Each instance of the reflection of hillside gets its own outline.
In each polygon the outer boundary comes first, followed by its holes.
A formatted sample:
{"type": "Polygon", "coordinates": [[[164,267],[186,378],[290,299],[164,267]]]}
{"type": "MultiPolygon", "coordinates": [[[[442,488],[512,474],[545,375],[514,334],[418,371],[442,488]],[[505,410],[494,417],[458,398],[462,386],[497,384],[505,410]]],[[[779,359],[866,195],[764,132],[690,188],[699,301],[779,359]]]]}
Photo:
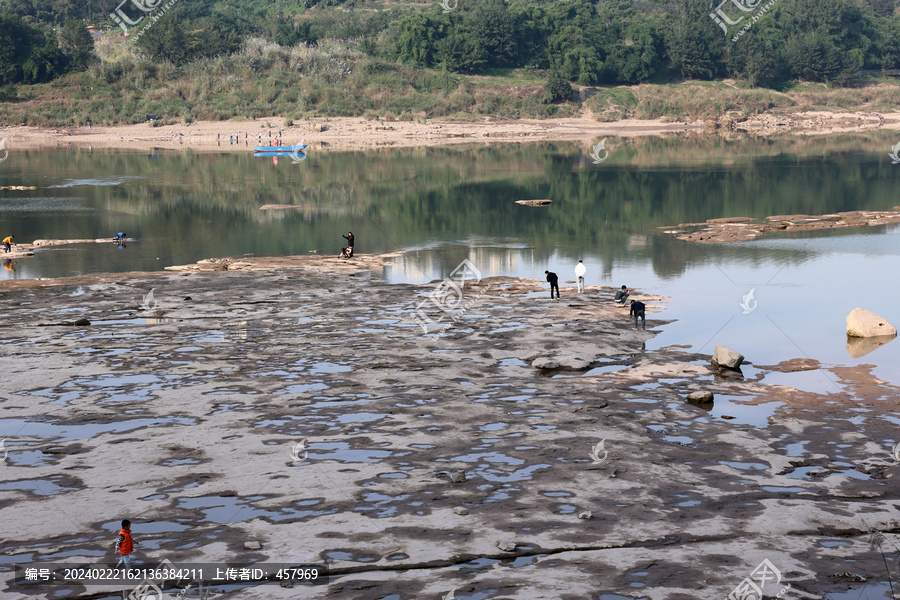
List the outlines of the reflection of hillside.
{"type": "MultiPolygon", "coordinates": [[[[893,207],[896,173],[887,156],[890,138],[792,138],[780,143],[752,137],[730,142],[714,137],[609,139],[610,159],[597,166],[586,160],[586,149],[575,143],[536,143],[496,146],[465,146],[336,153],[317,152],[297,166],[283,160],[280,165],[245,154],[159,152],[158,160],[139,153],[71,149],[10,154],[0,185],[40,184],[43,189],[14,192],[15,198],[78,196],[95,212],[82,215],[60,211],[40,215],[39,227],[24,219],[15,225],[27,236],[29,225],[39,232],[34,237],[87,237],[140,228],[145,236],[189,241],[180,248],[162,248],[161,261],[179,265],[205,257],[241,254],[339,253],[342,233],[352,228],[366,253],[451,244],[476,239],[481,247],[525,246],[536,262],[545,261],[557,251],[600,257],[606,270],[615,262],[649,259],[662,276],[675,276],[692,262],[710,260],[706,250],[661,237],[658,227],[724,216],[764,217],[772,214],[818,213],[893,207]],[[45,187],[65,180],[112,179],[124,179],[120,185],[82,185],[52,189],[45,187]],[[555,203],[546,207],[519,206],[514,200],[549,197],[555,203]],[[265,204],[294,205],[299,209],[261,211],[265,204]],[[873,151],[877,159],[859,155],[860,147],[873,151]]],[[[753,250],[718,248],[716,257],[753,256],[753,250]]],[[[468,253],[462,245],[441,269],[454,268],[468,253]]]]}

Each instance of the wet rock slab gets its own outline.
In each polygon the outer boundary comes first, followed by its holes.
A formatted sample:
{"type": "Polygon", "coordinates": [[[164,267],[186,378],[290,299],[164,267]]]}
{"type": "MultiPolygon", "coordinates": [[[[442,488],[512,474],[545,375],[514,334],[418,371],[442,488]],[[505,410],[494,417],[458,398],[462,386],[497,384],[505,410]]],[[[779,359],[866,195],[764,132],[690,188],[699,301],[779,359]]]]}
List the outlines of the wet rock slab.
{"type": "MultiPolygon", "coordinates": [[[[455,313],[425,312],[442,333],[424,334],[415,312],[434,287],[384,284],[377,279],[382,259],[368,257],[355,262],[332,259],[244,259],[239,269],[82,277],[65,281],[13,282],[0,288],[5,309],[0,430],[8,454],[0,482],[0,521],[8,523],[0,547],[4,562],[107,562],[119,519],[131,518],[141,562],[327,562],[335,575],[326,589],[264,583],[228,593],[237,598],[441,598],[453,591],[456,598],[596,598],[603,594],[660,599],[724,597],[766,558],[779,569],[797,599],[863,587],[864,583],[832,575],[846,572],[871,580],[883,571],[882,557],[868,547],[869,527],[891,535],[900,516],[895,506],[897,465],[890,453],[896,428],[881,416],[892,412],[897,389],[873,385],[867,371],[838,372],[839,389],[824,396],[780,386],[745,380],[717,380],[707,357],[670,348],[647,353],[642,346],[653,334],[631,330],[626,308],[612,305],[611,290],[591,289],[550,303],[538,281],[494,277],[464,286],[463,295],[475,301],[455,313]],[[594,369],[545,372],[530,366],[537,356],[588,356],[594,369]],[[697,388],[716,394],[713,413],[684,401],[697,388]],[[742,417],[743,412],[775,405],[764,427],[742,417]],[[38,325],[88,318],[84,327],[38,325]],[[154,306],[141,305],[153,288],[154,306]]],[[[121,597],[120,590],[90,586],[54,597],[121,597]]],[[[650,304],[650,325],[658,328],[659,297],[639,296],[650,304]]],[[[5,594],[22,594],[1,570],[5,594]]]]}

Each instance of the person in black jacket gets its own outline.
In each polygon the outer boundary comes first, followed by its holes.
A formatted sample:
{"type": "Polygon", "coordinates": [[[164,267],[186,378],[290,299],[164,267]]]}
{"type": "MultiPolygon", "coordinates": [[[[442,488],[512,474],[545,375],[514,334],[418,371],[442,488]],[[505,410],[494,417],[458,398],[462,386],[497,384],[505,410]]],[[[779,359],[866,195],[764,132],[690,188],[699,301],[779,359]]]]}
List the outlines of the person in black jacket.
{"type": "Polygon", "coordinates": [[[639,301],[631,300],[630,316],[634,316],[634,329],[637,330],[638,318],[639,316],[641,320],[641,329],[644,330],[646,329],[645,324],[645,304],[639,301]]]}
{"type": "Polygon", "coordinates": [[[545,270],[546,278],[550,285],[551,299],[553,299],[554,288],[556,291],[556,299],[560,298],[558,283],[558,277],[555,273],[545,270]]]}
{"type": "Polygon", "coordinates": [[[347,249],[349,253],[349,257],[353,257],[353,251],[355,239],[352,232],[348,232],[348,235],[343,235],[341,236],[347,240],[347,249]]]}

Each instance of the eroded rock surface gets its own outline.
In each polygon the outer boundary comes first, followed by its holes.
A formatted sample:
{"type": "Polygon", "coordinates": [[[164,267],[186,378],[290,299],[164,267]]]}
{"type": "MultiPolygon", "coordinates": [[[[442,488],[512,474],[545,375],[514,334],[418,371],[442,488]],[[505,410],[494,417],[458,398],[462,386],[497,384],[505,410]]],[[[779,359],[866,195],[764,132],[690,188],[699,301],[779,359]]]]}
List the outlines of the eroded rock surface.
{"type": "MultiPolygon", "coordinates": [[[[0,474],[0,521],[7,524],[0,547],[6,563],[52,561],[102,563],[113,559],[109,549],[121,518],[131,518],[140,562],[328,562],[334,576],[325,588],[265,583],[230,592],[228,598],[407,599],[457,597],[575,600],[609,594],[667,600],[725,597],[766,558],[779,569],[794,598],[820,598],[831,592],[861,589],[884,569],[881,555],[868,549],[869,528],[893,535],[900,513],[895,505],[897,464],[889,453],[899,434],[883,416],[895,413],[897,388],[877,383],[865,369],[834,369],[835,391],[824,396],[786,387],[719,379],[705,357],[675,348],[645,352],[643,345],[653,334],[631,330],[627,310],[592,292],[558,302],[535,296],[541,282],[495,277],[463,289],[475,301],[461,313],[428,315],[452,326],[442,334],[426,334],[414,319],[415,308],[433,287],[381,284],[364,263],[332,263],[333,259],[249,261],[243,271],[192,271],[83,277],[64,281],[16,281],[0,286],[5,311],[0,432],[9,456],[0,474]],[[536,351],[594,357],[599,366],[585,373],[561,371],[548,377],[530,366],[536,351]],[[699,388],[716,393],[713,413],[683,402],[686,395],[699,388]],[[37,326],[77,318],[90,319],[88,328],[37,326]],[[762,425],[741,416],[772,401],[762,425]],[[140,305],[150,289],[155,289],[152,311],[140,305]],[[603,439],[604,456],[589,456],[603,439]],[[450,481],[461,470],[466,481],[450,481]]],[[[68,597],[121,598],[118,588],[68,586],[68,597]]],[[[754,368],[757,380],[776,369],[795,377],[808,372],[787,364],[754,368]]],[[[3,595],[26,594],[2,571],[3,595]]],[[[40,588],[33,595],[48,596],[61,588],[40,588]]]]}

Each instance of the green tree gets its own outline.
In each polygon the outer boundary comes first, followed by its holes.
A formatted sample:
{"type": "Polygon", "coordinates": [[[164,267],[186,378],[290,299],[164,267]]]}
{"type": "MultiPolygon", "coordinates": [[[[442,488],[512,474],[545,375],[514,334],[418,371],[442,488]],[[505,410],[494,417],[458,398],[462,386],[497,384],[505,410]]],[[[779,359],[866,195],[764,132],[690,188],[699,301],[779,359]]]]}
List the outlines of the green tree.
{"type": "Polygon", "coordinates": [[[516,55],[516,38],[513,20],[508,11],[507,6],[504,0],[480,0],[466,19],[468,27],[472,32],[477,46],[481,49],[481,53],[486,59],[489,66],[503,67],[511,64],[516,55]]]}
{"type": "Polygon", "coordinates": [[[570,100],[573,94],[573,90],[567,79],[557,67],[551,69],[544,87],[545,91],[544,98],[546,102],[551,103],[561,102],[570,100]]]}
{"type": "Polygon", "coordinates": [[[93,39],[84,26],[78,21],[70,20],[62,28],[58,36],[59,49],[65,57],[68,71],[77,70],[83,70],[95,57],[93,39]]]}

